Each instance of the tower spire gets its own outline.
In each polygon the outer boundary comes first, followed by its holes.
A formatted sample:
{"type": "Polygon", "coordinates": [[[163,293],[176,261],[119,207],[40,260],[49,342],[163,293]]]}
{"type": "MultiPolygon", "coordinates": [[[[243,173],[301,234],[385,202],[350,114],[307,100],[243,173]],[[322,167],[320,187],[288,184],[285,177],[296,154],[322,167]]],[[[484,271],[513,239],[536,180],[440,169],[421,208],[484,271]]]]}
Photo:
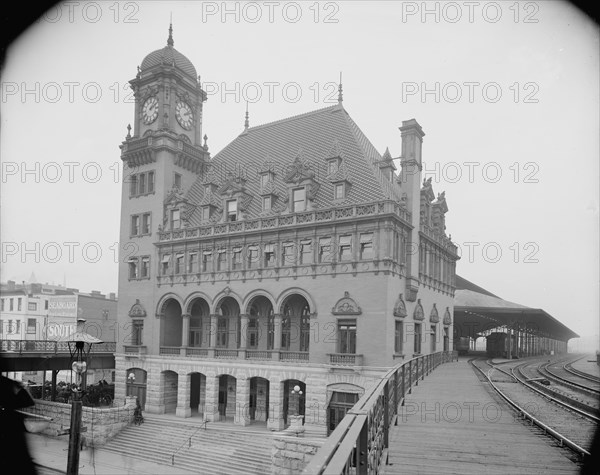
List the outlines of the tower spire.
{"type": "Polygon", "coordinates": [[[249,118],[248,105],[248,101],[246,101],[246,106],[245,121],[244,126],[245,124],[245,131],[247,131],[249,127],[249,118]]]}
{"type": "Polygon", "coordinates": [[[342,73],[340,70],[340,77],[338,91],[338,104],[341,105],[343,101],[342,84],[342,73]]]}
{"type": "Polygon", "coordinates": [[[169,36],[167,41],[167,45],[172,47],[174,46],[174,42],[172,34],[172,14],[171,14],[169,30],[169,36]]]}

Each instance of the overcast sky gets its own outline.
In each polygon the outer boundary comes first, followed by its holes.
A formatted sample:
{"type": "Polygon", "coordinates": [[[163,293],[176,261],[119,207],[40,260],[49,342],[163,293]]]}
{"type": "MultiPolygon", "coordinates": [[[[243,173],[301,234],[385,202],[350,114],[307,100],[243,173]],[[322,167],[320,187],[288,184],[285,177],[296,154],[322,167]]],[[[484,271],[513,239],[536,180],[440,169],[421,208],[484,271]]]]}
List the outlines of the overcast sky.
{"type": "Polygon", "coordinates": [[[128,85],[145,55],[166,45],[170,13],[173,19],[175,47],[193,62],[209,95],[204,111],[203,128],[213,155],[243,131],[246,99],[249,103],[251,126],[329,106],[337,100],[337,81],[342,71],[345,108],[381,153],[388,147],[395,158],[401,151],[400,124],[415,117],[426,133],[423,150],[424,178],[431,177],[435,194],[445,191],[448,205],[447,230],[462,251],[457,273],[507,300],[543,309],[581,335],[597,342],[599,322],[599,38],[597,25],[567,2],[551,1],[522,2],[243,2],[77,2],[53,7],[9,48],[2,78],[1,199],[2,280],[29,281],[32,271],[40,282],[66,283],[83,291],[117,292],[116,248],[119,235],[121,144],[133,119],[133,103],[128,85]]]}

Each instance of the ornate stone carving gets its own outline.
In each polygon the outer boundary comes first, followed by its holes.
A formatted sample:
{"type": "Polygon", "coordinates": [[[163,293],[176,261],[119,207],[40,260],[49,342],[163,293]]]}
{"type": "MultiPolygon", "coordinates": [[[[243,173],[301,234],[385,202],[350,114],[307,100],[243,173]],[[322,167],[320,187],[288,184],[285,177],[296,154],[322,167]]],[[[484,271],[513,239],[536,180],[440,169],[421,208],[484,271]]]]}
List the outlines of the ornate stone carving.
{"type": "Polygon", "coordinates": [[[393,312],[394,316],[402,318],[407,316],[407,312],[405,303],[403,299],[403,295],[401,292],[395,304],[393,312]]]}
{"type": "Polygon", "coordinates": [[[439,322],[439,318],[438,311],[436,307],[436,305],[434,302],[433,307],[430,313],[429,320],[432,323],[437,323],[439,322]]]}
{"type": "Polygon", "coordinates": [[[358,305],[355,300],[350,297],[348,291],[344,291],[344,297],[340,299],[332,309],[332,314],[337,315],[358,315],[362,314],[362,310],[358,305]]]}
{"type": "Polygon", "coordinates": [[[147,314],[145,309],[138,299],[137,298],[135,303],[131,308],[128,314],[129,316],[133,318],[137,318],[146,317],[147,314]]]}
{"type": "Polygon", "coordinates": [[[444,325],[448,325],[452,324],[452,317],[449,310],[449,307],[447,307],[445,311],[443,319],[443,323],[444,325]]]}
{"type": "Polygon", "coordinates": [[[422,321],[425,319],[424,315],[424,311],[419,298],[413,314],[413,319],[416,321],[422,321]]]}

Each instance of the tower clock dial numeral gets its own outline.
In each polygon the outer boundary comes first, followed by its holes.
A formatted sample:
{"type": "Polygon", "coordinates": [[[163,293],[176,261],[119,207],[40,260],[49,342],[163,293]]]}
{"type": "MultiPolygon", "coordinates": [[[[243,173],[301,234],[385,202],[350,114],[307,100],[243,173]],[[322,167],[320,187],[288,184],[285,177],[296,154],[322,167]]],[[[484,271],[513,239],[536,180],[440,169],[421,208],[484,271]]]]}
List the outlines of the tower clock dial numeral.
{"type": "Polygon", "coordinates": [[[154,122],[158,116],[158,100],[154,95],[145,101],[143,106],[142,113],[143,120],[144,124],[148,125],[154,122]]]}
{"type": "Polygon", "coordinates": [[[189,130],[192,128],[193,120],[194,118],[192,108],[187,103],[182,101],[178,101],[176,105],[176,118],[178,122],[184,129],[189,130]]]}

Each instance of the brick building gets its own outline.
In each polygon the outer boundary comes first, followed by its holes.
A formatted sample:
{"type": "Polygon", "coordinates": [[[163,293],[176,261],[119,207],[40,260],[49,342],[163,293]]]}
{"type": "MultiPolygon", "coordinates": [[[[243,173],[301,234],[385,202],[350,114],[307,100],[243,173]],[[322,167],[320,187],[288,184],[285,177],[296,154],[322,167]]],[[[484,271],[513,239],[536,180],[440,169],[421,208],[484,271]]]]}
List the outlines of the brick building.
{"type": "Polygon", "coordinates": [[[133,128],[121,146],[124,174],[121,215],[118,319],[120,328],[132,328],[118,343],[116,358],[116,398],[137,394],[149,413],[172,412],[181,417],[201,416],[211,421],[234,420],[237,424],[265,423],[274,430],[282,429],[298,411],[315,430],[331,429],[388,367],[414,355],[452,349],[452,322],[456,248],[445,232],[446,201],[443,192],[436,197],[429,181],[421,183],[423,128],[413,119],[402,122],[400,172],[387,148],[382,155],[368,140],[343,106],[341,88],[337,105],[251,128],[247,117],[243,132],[212,158],[202,134],[202,111],[206,97],[192,63],[175,49],[171,29],[166,46],[145,56],[131,85],[136,97],[133,128]],[[291,394],[296,385],[303,394],[291,394]]]}

